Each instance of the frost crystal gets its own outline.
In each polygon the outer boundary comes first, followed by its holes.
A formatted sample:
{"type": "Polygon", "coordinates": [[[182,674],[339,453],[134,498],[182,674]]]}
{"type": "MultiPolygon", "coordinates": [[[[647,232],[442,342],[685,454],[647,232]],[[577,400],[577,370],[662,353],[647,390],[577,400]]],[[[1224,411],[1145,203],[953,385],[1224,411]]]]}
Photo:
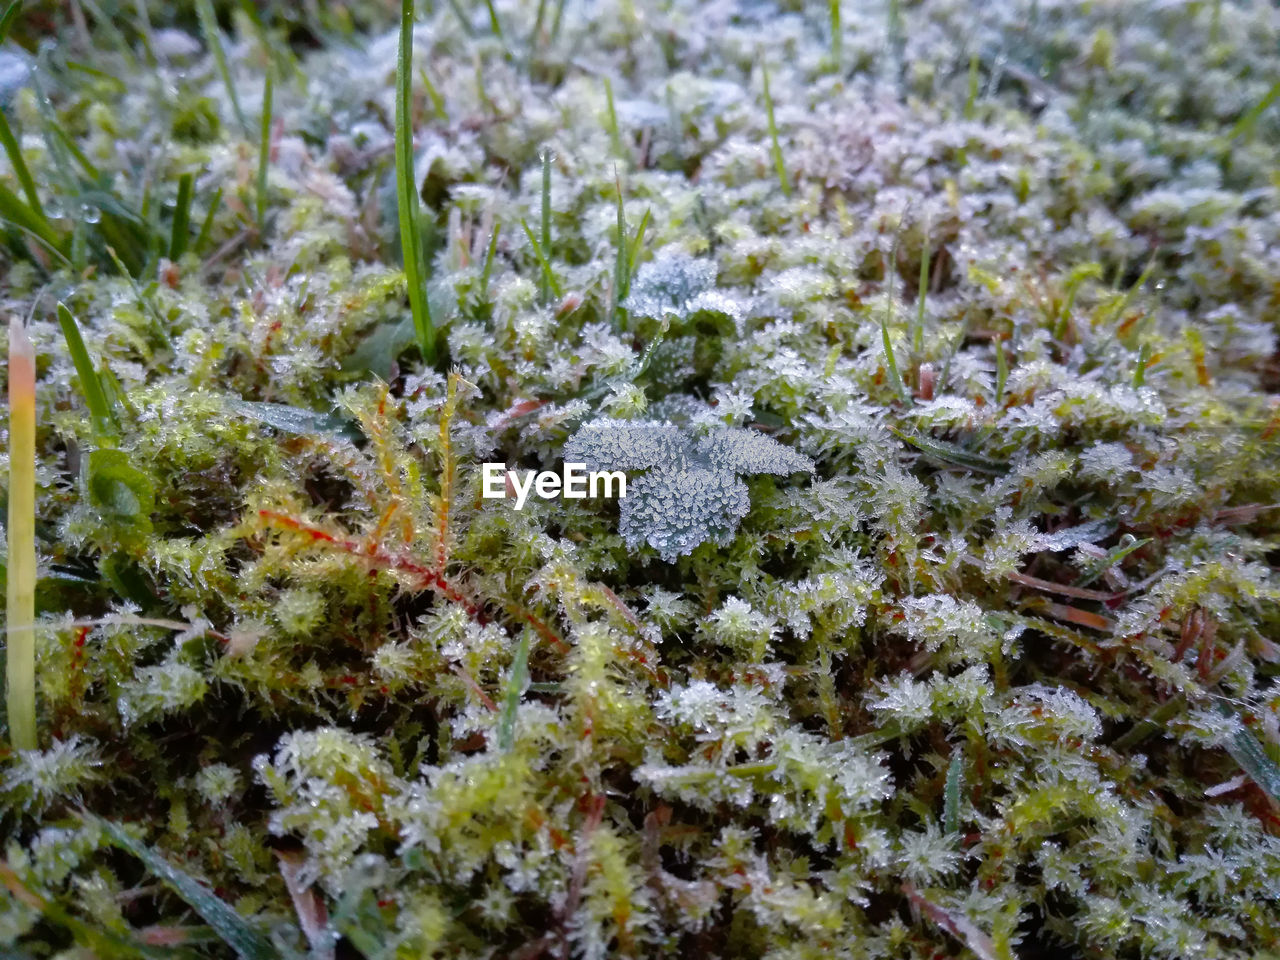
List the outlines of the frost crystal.
{"type": "Polygon", "coordinates": [[[632,550],[645,541],[670,563],[708,540],[726,546],[750,508],[748,489],[736,474],[813,472],[813,461],[760,433],[740,428],[720,428],[691,441],[672,423],[634,422],[603,418],[585,424],[564,446],[565,463],[585,463],[588,469],[653,470],[631,481],[620,508],[620,533],[632,550]]]}

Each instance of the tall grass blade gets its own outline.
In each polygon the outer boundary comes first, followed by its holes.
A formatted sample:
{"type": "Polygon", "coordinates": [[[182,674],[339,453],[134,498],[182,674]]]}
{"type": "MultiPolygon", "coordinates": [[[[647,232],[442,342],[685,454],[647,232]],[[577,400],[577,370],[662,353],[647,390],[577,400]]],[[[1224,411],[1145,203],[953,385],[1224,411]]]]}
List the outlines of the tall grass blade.
{"type": "Polygon", "coordinates": [[[889,330],[889,323],[893,317],[894,277],[896,273],[896,264],[898,244],[898,237],[896,234],[889,258],[886,264],[887,295],[886,302],[886,313],[881,319],[882,342],[886,360],[886,364],[891,381],[902,402],[908,406],[912,405],[912,401],[903,381],[896,359],[889,330]]]}
{"type": "Polygon", "coordinates": [[[249,134],[249,127],[239,101],[230,70],[214,9],[210,0],[196,0],[196,11],[200,26],[215,61],[216,66],[226,89],[234,113],[243,135],[247,138],[249,134]]]}
{"type": "Polygon", "coordinates": [[[64,242],[44,216],[30,207],[4,185],[0,183],[0,217],[29,232],[51,249],[60,253],[64,251],[64,242]]]}
{"type": "Polygon", "coordinates": [[[946,834],[955,834],[959,828],[959,812],[961,789],[963,780],[964,754],[962,746],[958,744],[953,749],[953,753],[946,776],[944,794],[943,830],[946,834]]]}
{"type": "Polygon", "coordinates": [[[614,280],[613,312],[615,325],[623,331],[626,327],[624,312],[621,304],[627,298],[630,275],[629,266],[629,239],[627,235],[622,191],[620,181],[615,174],[617,198],[616,258],[614,280]]]}
{"type": "Polygon", "coordinates": [[[62,302],[57,304],[58,319],[81,384],[81,392],[89,409],[95,437],[101,438],[116,433],[118,426],[97,372],[79,330],[74,316],[62,302]]]}
{"type": "Polygon", "coordinates": [[[831,56],[834,69],[839,72],[842,55],[842,30],[840,0],[829,0],[829,13],[831,56]]]}
{"type": "Polygon", "coordinates": [[[930,263],[931,252],[929,241],[929,230],[927,220],[924,227],[924,234],[917,302],[917,311],[916,322],[913,337],[913,350],[918,354],[922,350],[926,297],[929,283],[930,263]]]}
{"type": "Polygon", "coordinates": [[[10,127],[3,111],[0,109],[0,140],[29,205],[41,218],[45,216],[33,179],[21,153],[19,144],[10,127]]]}
{"type": "MultiPolygon", "coordinates": [[[[549,258],[551,254],[551,212],[550,197],[551,163],[552,158],[550,152],[545,149],[541,152],[542,174],[541,217],[540,242],[544,257],[549,258]]],[[[544,272],[544,281],[542,287],[542,300],[545,304],[549,300],[550,288],[550,270],[544,272]]]]}
{"type": "Polygon", "coordinates": [[[528,660],[530,649],[530,630],[526,629],[521,634],[512,664],[501,714],[499,729],[499,749],[505,752],[510,750],[514,744],[515,722],[520,699],[526,687],[528,679],[528,660]]]}
{"type": "Polygon", "coordinates": [[[763,93],[766,110],[767,125],[771,143],[771,151],[776,173],[784,196],[790,199],[791,193],[791,187],[788,181],[785,164],[779,142],[773,102],[771,95],[768,69],[767,64],[762,64],[763,78],[763,93]]]}
{"type": "Polygon", "coordinates": [[[267,203],[267,176],[269,167],[271,147],[271,133],[273,118],[273,70],[268,68],[265,74],[256,187],[256,204],[257,228],[259,239],[263,236],[267,203]]]}
{"type": "Polygon", "coordinates": [[[396,180],[402,254],[414,327],[425,364],[429,366],[436,362],[436,330],[431,316],[426,290],[427,267],[420,232],[420,200],[414,166],[411,108],[412,47],[415,0],[402,0],[397,75],[395,140],[396,180]]]}
{"type": "Polygon", "coordinates": [[[616,111],[613,91],[610,79],[606,76],[604,82],[606,97],[608,130],[614,153],[619,156],[624,156],[616,111]]]}
{"type": "Polygon", "coordinates": [[[7,640],[6,673],[6,699],[10,742],[14,750],[33,750],[38,748],[35,701],[35,596],[36,574],[35,529],[35,352],[25,328],[17,317],[11,317],[9,331],[9,476],[7,538],[8,542],[6,616],[7,640]]]}
{"type": "Polygon", "coordinates": [[[178,192],[172,225],[168,256],[170,260],[176,261],[187,251],[190,235],[190,209],[193,195],[194,175],[186,172],[179,179],[178,192]]]}

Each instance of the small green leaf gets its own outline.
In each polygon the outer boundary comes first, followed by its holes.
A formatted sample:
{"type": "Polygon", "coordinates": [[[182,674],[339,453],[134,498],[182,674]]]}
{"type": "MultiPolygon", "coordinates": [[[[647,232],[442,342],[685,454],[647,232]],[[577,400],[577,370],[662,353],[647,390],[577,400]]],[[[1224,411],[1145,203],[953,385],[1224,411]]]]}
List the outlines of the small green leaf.
{"type": "Polygon", "coordinates": [[[150,514],[154,509],[154,489],[151,479],[144,473],[131,465],[127,454],[119,450],[101,448],[92,451],[87,459],[86,484],[90,503],[113,519],[134,525],[141,532],[150,532],[150,514]]]}
{"type": "Polygon", "coordinates": [[[1225,744],[1225,748],[1246,774],[1275,802],[1280,803],[1280,768],[1267,753],[1264,747],[1237,716],[1234,734],[1225,744]]]}
{"type": "Polygon", "coordinates": [[[964,757],[963,747],[958,744],[954,747],[945,782],[943,826],[946,833],[953,834],[959,830],[959,810],[961,789],[963,781],[964,757]]]}

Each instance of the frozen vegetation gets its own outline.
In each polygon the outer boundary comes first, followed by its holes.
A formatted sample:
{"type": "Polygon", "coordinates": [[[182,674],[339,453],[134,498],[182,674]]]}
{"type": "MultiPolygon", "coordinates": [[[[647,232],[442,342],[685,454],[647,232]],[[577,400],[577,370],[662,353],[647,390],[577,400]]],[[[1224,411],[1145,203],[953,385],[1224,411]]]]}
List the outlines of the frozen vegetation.
{"type": "MultiPolygon", "coordinates": [[[[1280,957],[1280,12],[1265,0],[843,0],[438,0],[417,11],[407,102],[397,103],[398,3],[1,2],[0,302],[35,345],[35,626],[5,632],[11,665],[34,636],[36,750],[19,723],[0,740],[0,955],[18,958],[848,958],[852,960],[1280,957]],[[628,499],[484,500],[481,463],[548,471],[568,459],[629,473],[628,499]]],[[[0,473],[15,495],[33,467],[6,429],[0,473]]],[[[28,565],[16,533],[6,541],[11,599],[28,565]]]]}

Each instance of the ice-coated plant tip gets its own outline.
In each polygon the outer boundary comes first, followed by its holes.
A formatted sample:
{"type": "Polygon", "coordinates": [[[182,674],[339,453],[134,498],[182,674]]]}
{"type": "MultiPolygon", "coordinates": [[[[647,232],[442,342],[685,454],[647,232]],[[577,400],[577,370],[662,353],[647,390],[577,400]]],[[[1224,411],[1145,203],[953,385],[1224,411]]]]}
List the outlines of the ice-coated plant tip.
{"type": "Polygon", "coordinates": [[[15,750],[37,749],[35,653],[35,598],[36,576],[35,518],[35,399],[35,352],[24,325],[17,317],[9,318],[9,437],[8,444],[9,466],[7,542],[6,641],[6,700],[10,743],[15,750]]]}

